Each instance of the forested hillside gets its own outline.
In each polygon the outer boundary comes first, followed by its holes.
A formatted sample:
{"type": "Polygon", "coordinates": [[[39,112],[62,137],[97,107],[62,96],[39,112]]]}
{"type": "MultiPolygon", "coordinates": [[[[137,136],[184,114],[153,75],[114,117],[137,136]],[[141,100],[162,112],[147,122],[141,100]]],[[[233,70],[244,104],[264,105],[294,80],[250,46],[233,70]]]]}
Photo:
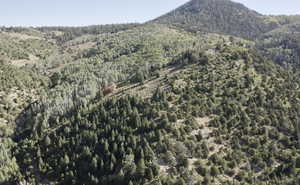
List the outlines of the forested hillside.
{"type": "Polygon", "coordinates": [[[296,71],[299,69],[300,65],[300,24],[289,24],[285,26],[281,27],[263,35],[259,40],[258,38],[257,45],[258,49],[262,52],[262,54],[268,57],[274,61],[282,65],[290,68],[291,70],[295,69],[296,71]]]}
{"type": "Polygon", "coordinates": [[[266,16],[249,9],[241,4],[226,0],[193,0],[171,12],[147,23],[137,24],[99,25],[81,27],[44,27],[34,28],[10,27],[0,27],[0,184],[9,185],[176,185],[300,185],[300,81],[299,76],[300,58],[300,16],[266,16]]]}
{"type": "Polygon", "coordinates": [[[24,71],[17,68],[13,66],[9,65],[2,61],[0,61],[0,127],[0,183],[5,180],[9,180],[10,177],[14,175],[17,170],[18,172],[18,166],[16,163],[15,157],[11,154],[11,150],[15,145],[11,138],[14,134],[14,130],[16,129],[16,125],[15,121],[19,114],[24,111],[25,108],[38,98],[39,94],[46,88],[48,83],[47,79],[31,72],[24,71]]]}
{"type": "Polygon", "coordinates": [[[134,91],[141,91],[158,78],[156,88],[150,97],[142,96],[135,97],[128,89],[123,91],[124,96],[98,97],[88,103],[81,103],[74,107],[71,112],[59,115],[49,119],[47,113],[41,113],[35,104],[25,113],[23,124],[18,129],[16,140],[18,144],[15,154],[21,168],[21,173],[27,181],[38,182],[54,182],[60,184],[161,184],[234,183],[254,184],[258,182],[272,183],[297,182],[297,162],[300,156],[297,150],[299,129],[297,125],[299,112],[299,96],[299,84],[292,74],[262,58],[253,51],[238,46],[225,40],[220,46],[206,50],[191,48],[174,57],[166,67],[159,70],[158,74],[163,74],[166,69],[171,71],[161,77],[157,76],[138,84],[134,91]]]}
{"type": "Polygon", "coordinates": [[[277,19],[262,15],[254,11],[249,9],[242,4],[233,2],[229,0],[191,0],[191,1],[176,9],[152,21],[152,22],[164,24],[169,24],[183,28],[188,31],[192,31],[213,32],[227,34],[241,37],[246,39],[253,40],[258,36],[262,34],[280,26],[280,24],[277,19]]]}

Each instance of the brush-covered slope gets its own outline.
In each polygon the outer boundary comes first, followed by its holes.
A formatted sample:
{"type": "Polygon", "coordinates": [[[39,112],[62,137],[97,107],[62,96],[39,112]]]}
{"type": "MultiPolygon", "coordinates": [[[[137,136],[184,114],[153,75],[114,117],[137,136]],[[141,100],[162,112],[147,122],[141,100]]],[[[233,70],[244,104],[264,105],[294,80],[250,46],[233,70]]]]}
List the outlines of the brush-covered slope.
{"type": "MultiPolygon", "coordinates": [[[[133,84],[120,83],[116,89],[106,96],[101,95],[88,102],[81,102],[72,108],[69,112],[49,117],[49,111],[40,110],[36,104],[27,109],[14,140],[19,144],[14,151],[20,170],[21,175],[15,178],[39,184],[111,184],[128,185],[161,184],[165,185],[206,184],[298,184],[300,162],[299,146],[299,100],[300,96],[299,83],[293,76],[279,66],[265,60],[254,51],[241,47],[243,42],[231,41],[227,38],[219,37],[219,41],[209,44],[204,48],[197,47],[197,42],[189,48],[180,52],[158,70],[156,75],[133,84]]],[[[68,102],[55,104],[59,108],[68,102]]]]}
{"type": "Polygon", "coordinates": [[[263,55],[284,66],[289,67],[295,71],[299,70],[300,64],[300,26],[299,22],[294,24],[289,24],[281,27],[265,34],[256,41],[256,45],[257,47],[263,55]]]}
{"type": "MultiPolygon", "coordinates": [[[[40,100],[35,108],[48,112],[47,117],[48,118],[69,112],[75,106],[84,102],[86,103],[95,96],[99,96],[101,91],[110,84],[115,83],[137,81],[149,78],[155,75],[157,70],[168,63],[179,52],[189,47],[190,43],[197,40],[197,38],[187,33],[183,33],[165,26],[155,25],[148,26],[134,29],[120,33],[99,35],[93,40],[97,43],[95,47],[83,49],[73,61],[68,63],[62,63],[58,67],[53,69],[50,75],[51,87],[40,100]]],[[[72,47],[72,43],[77,43],[76,39],[66,43],[62,47],[72,47]]],[[[71,53],[76,52],[75,48],[71,53]]]]}
{"type": "Polygon", "coordinates": [[[16,127],[15,120],[18,116],[25,108],[39,97],[40,92],[47,88],[47,79],[31,72],[26,71],[10,65],[6,62],[0,61],[0,184],[4,181],[9,179],[18,172],[18,166],[14,157],[11,153],[11,150],[15,145],[11,138],[14,133],[16,127]]]}
{"type": "Polygon", "coordinates": [[[3,29],[3,31],[0,31],[0,60],[4,60],[7,62],[20,67],[24,66],[27,64],[38,64],[39,60],[48,57],[51,52],[57,48],[56,44],[50,41],[46,40],[43,33],[33,29],[21,29],[14,28],[16,29],[3,29]]]}
{"type": "Polygon", "coordinates": [[[195,31],[215,32],[219,33],[228,34],[241,37],[252,40],[257,36],[261,34],[271,30],[279,25],[278,21],[264,16],[254,11],[249,9],[243,5],[238,3],[233,2],[229,0],[191,0],[191,1],[180,7],[152,21],[154,22],[164,24],[170,24],[185,28],[185,29],[195,31]]]}

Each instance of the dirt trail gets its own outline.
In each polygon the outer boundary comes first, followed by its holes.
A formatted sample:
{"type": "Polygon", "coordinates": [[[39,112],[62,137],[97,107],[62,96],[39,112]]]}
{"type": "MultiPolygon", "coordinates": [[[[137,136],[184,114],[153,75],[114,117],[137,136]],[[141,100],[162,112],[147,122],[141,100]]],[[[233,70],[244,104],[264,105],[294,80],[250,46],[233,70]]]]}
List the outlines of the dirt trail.
{"type": "Polygon", "coordinates": [[[128,95],[138,96],[144,98],[148,98],[152,96],[152,95],[158,87],[162,89],[162,90],[166,90],[169,88],[166,82],[167,78],[164,77],[169,77],[174,75],[181,71],[173,67],[170,67],[160,73],[158,78],[154,78],[147,80],[142,84],[137,83],[135,84],[130,85],[118,88],[112,93],[106,96],[104,99],[107,99],[113,97],[120,97],[128,95]]]}

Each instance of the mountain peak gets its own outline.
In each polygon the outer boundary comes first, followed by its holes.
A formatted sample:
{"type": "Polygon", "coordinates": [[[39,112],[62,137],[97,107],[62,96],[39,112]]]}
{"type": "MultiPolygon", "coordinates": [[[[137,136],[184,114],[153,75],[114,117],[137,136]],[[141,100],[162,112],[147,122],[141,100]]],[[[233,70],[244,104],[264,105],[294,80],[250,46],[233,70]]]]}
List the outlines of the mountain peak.
{"type": "Polygon", "coordinates": [[[261,34],[271,30],[277,27],[278,25],[267,22],[265,17],[255,11],[251,10],[242,4],[228,0],[192,0],[170,12],[152,21],[161,24],[170,24],[185,28],[189,30],[196,31],[213,32],[227,34],[242,37],[251,40],[261,34]]]}

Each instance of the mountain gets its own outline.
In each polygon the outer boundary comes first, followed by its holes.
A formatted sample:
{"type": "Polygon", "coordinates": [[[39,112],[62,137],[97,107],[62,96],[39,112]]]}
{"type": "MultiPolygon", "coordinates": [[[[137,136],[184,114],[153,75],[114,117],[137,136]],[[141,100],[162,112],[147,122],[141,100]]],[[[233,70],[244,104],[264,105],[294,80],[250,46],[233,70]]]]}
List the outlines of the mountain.
{"type": "Polygon", "coordinates": [[[262,185],[266,184],[291,185],[300,184],[300,105],[299,51],[300,35],[299,16],[265,16],[251,10],[240,4],[225,0],[193,0],[169,13],[145,24],[100,25],[81,27],[1,28],[0,33],[0,184],[11,185],[37,184],[46,185],[180,185],[262,185]]]}
{"type": "Polygon", "coordinates": [[[269,31],[279,26],[279,22],[275,19],[271,19],[245,7],[245,6],[239,3],[233,2],[229,0],[191,0],[191,1],[176,9],[152,21],[152,22],[164,24],[169,24],[181,27],[187,30],[220,33],[232,35],[245,38],[247,39],[254,40],[257,36],[269,31]]]}

